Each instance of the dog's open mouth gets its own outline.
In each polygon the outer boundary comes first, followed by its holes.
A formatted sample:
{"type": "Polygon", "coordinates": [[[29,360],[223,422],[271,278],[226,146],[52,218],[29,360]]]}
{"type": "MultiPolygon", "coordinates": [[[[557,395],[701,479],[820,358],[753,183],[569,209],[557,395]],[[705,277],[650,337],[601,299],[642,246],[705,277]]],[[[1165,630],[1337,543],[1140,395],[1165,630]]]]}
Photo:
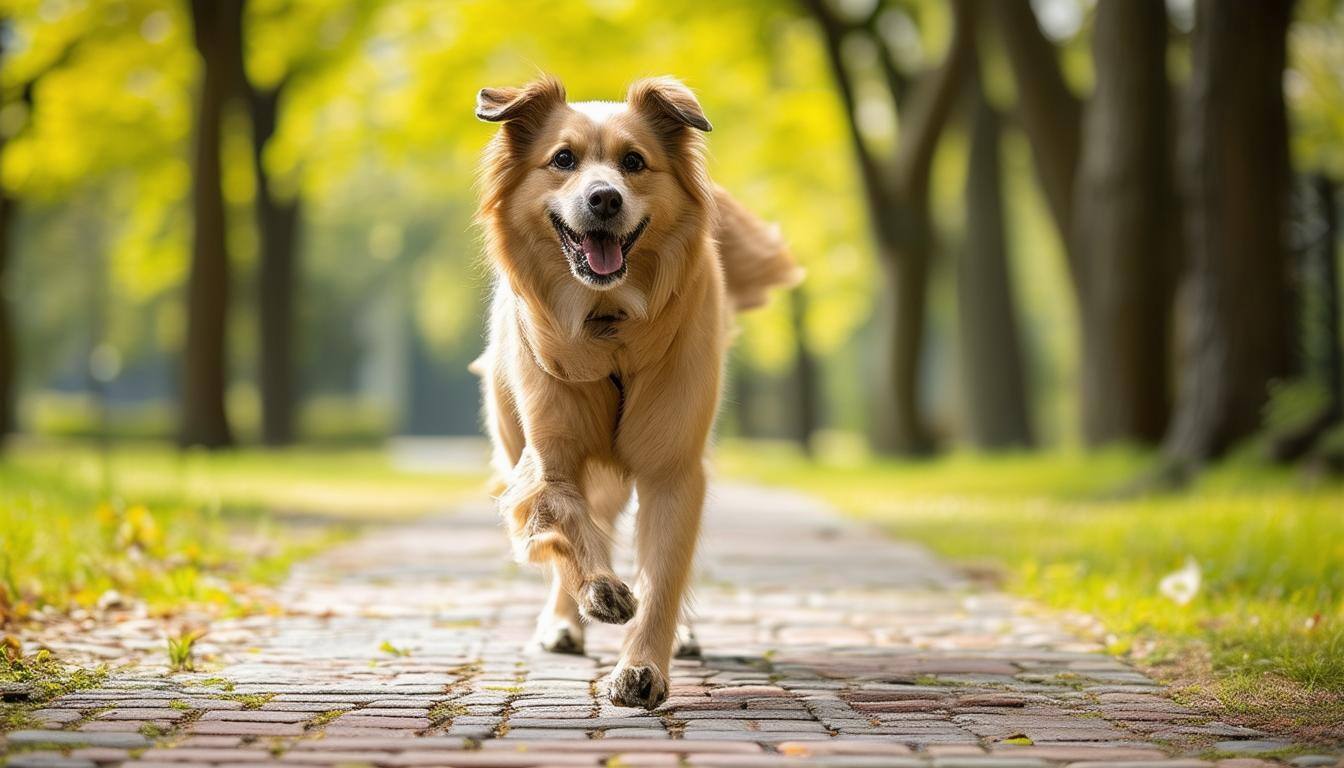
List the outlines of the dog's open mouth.
{"type": "Polygon", "coordinates": [[[623,236],[600,230],[589,231],[581,234],[569,228],[559,216],[552,211],[550,218],[570,262],[577,275],[590,282],[598,284],[612,283],[623,277],[627,266],[627,257],[648,224],[648,218],[643,219],[632,231],[623,236]]]}

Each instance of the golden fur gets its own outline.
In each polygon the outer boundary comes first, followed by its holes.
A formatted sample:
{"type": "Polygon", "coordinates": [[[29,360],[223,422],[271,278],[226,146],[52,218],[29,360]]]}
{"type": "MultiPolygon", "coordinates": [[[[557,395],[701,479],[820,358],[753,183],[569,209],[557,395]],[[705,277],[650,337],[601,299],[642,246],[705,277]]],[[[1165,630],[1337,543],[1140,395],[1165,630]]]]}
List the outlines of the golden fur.
{"type": "Polygon", "coordinates": [[[538,622],[538,640],[549,650],[582,652],[584,619],[633,624],[607,690],[615,703],[653,708],[666,697],[668,671],[700,522],[706,483],[703,461],[718,403],[733,310],[762,304],[769,287],[796,281],[800,275],[777,231],[758,220],[707,178],[702,132],[711,128],[692,92],[671,77],[642,80],[631,85],[624,103],[567,104],[561,83],[545,78],[521,88],[485,89],[478,95],[477,116],[503,125],[486,151],[482,166],[480,219],[495,280],[487,348],[474,367],[482,376],[487,420],[500,482],[499,506],[519,560],[545,565],[552,572],[552,595],[538,622]],[[583,185],[605,185],[622,191],[625,209],[618,214],[634,243],[615,278],[585,272],[580,250],[564,250],[561,225],[590,198],[583,185]],[[611,530],[634,488],[640,501],[636,525],[637,578],[633,594],[615,574],[610,563],[611,530]],[[631,172],[621,164],[636,152],[647,166],[631,172]],[[576,167],[559,169],[559,151],[570,151],[576,167]]]}

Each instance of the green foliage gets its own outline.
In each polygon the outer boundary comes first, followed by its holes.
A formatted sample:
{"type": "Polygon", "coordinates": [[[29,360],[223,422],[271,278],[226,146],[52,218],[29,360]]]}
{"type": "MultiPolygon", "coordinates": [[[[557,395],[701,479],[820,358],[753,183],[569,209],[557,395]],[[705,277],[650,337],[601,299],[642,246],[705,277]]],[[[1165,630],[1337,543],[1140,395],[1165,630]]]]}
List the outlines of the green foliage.
{"type": "Polygon", "coordinates": [[[434,705],[429,709],[428,716],[431,722],[435,727],[450,722],[453,718],[467,714],[468,710],[463,705],[452,702],[441,702],[434,705]]]}
{"type": "Polygon", "coordinates": [[[106,677],[106,670],[101,668],[91,669],[68,667],[60,662],[54,655],[44,649],[27,656],[0,653],[0,683],[13,683],[32,687],[31,699],[38,702],[47,701],[70,692],[99,685],[106,677]]]}
{"type": "MultiPolygon", "coordinates": [[[[405,313],[436,356],[466,363],[478,350],[485,276],[470,219],[476,201],[471,181],[480,151],[493,130],[471,116],[474,91],[485,85],[523,82],[543,68],[564,77],[574,98],[621,98],[629,81],[646,74],[675,73],[699,89],[717,127],[712,137],[714,174],[764,215],[780,221],[802,261],[816,266],[807,333],[823,352],[846,345],[870,308],[872,268],[846,134],[813,29],[795,10],[736,0],[708,12],[689,2],[576,6],[557,16],[550,5],[530,0],[503,17],[490,1],[326,4],[309,0],[261,0],[248,5],[244,43],[248,77],[263,90],[283,85],[279,131],[265,149],[264,163],[283,196],[301,195],[307,229],[304,281],[309,290],[300,322],[317,349],[304,361],[318,381],[345,381],[371,315],[392,306],[405,313]],[[575,47],[575,39],[602,39],[603,45],[575,47]],[[828,201],[826,215],[816,215],[817,200],[828,201]]],[[[175,354],[181,343],[181,294],[190,224],[188,216],[190,121],[198,68],[186,12],[143,0],[50,7],[18,2],[13,9],[21,50],[5,74],[31,72],[71,41],[78,51],[35,90],[34,123],[4,150],[6,184],[33,205],[24,211],[41,224],[23,236],[19,253],[84,253],[88,268],[72,276],[64,260],[20,259],[17,279],[24,285],[55,285],[25,331],[40,355],[29,359],[29,382],[40,382],[86,355],[87,329],[116,349],[127,369],[175,354]],[[107,303],[88,301],[99,290],[107,303]]],[[[235,113],[226,123],[225,184],[234,222],[230,235],[243,281],[254,266],[255,240],[248,219],[254,192],[246,123],[235,113]]],[[[792,329],[781,306],[751,317],[745,355],[776,370],[792,356],[792,329]]],[[[254,370],[255,330],[250,320],[232,327],[232,369],[245,378],[254,370]]],[[[160,406],[144,424],[171,425],[176,413],[160,406]]],[[[253,297],[243,290],[234,299],[245,314],[253,297]]]]}
{"type": "Polygon", "coordinates": [[[1285,80],[1285,91],[1292,114],[1294,131],[1292,143],[1297,169],[1305,171],[1323,171],[1336,180],[1344,177],[1344,144],[1339,140],[1344,133],[1344,43],[1338,31],[1344,24],[1344,5],[1328,0],[1310,0],[1299,5],[1296,24],[1291,28],[1289,46],[1289,67],[1285,80]]]}
{"type": "Polygon", "coordinates": [[[385,640],[380,643],[379,650],[387,654],[397,657],[406,657],[412,655],[412,650],[408,648],[395,646],[391,641],[385,640]]]}
{"type": "Polygon", "coordinates": [[[195,642],[204,634],[199,630],[184,630],[178,634],[167,638],[167,652],[170,670],[174,672],[186,672],[195,671],[196,658],[195,653],[195,642]]]}
{"type": "Polygon", "coordinates": [[[317,714],[305,724],[305,728],[309,730],[320,728],[330,723],[351,710],[328,710],[317,714]]]}
{"type": "Polygon", "coordinates": [[[259,710],[267,703],[274,698],[277,694],[230,694],[219,697],[240,703],[244,710],[259,710]]]}
{"type": "MultiPolygon", "coordinates": [[[[477,352],[486,278],[470,219],[475,202],[471,181],[481,148],[495,129],[471,117],[472,94],[481,86],[523,82],[543,69],[563,77],[573,98],[620,98],[628,81],[644,74],[676,73],[697,89],[716,127],[710,139],[712,174],[758,211],[779,224],[809,273],[803,333],[822,357],[829,410],[848,429],[862,426],[868,324],[881,290],[847,132],[815,28],[794,4],[736,0],[714,4],[645,0],[575,4],[559,14],[551,3],[523,0],[504,14],[489,0],[330,3],[319,0],[255,0],[246,6],[244,51],[246,75],[261,90],[281,89],[278,131],[264,149],[264,165],[279,196],[303,200],[301,334],[304,377],[324,390],[348,390],[355,363],[385,345],[368,342],[375,329],[411,326],[436,360],[456,370],[477,352]]],[[[0,183],[23,202],[14,280],[24,294],[42,292],[22,313],[27,389],[83,372],[91,343],[110,344],[127,369],[150,370],[160,383],[182,342],[182,293],[189,237],[191,121],[199,71],[186,4],[139,0],[77,2],[2,1],[0,11],[11,29],[2,70],[0,183]],[[30,83],[31,108],[20,98],[30,83]]],[[[1063,442],[1073,433],[1077,327],[1057,238],[1040,201],[1030,156],[1016,131],[1005,138],[1005,211],[1042,435],[1063,442]]],[[[1295,167],[1340,175],[1344,111],[1339,3],[1301,2],[1292,30],[1286,87],[1292,114],[1295,167]]],[[[935,270],[929,325],[931,400],[937,422],[955,432],[954,314],[946,267],[958,249],[965,142],[955,121],[935,164],[933,199],[943,256],[935,270]]],[[[251,205],[255,190],[248,123],[235,103],[225,124],[225,181],[240,286],[254,275],[256,244],[251,205]]],[[[948,10],[943,3],[893,3],[881,17],[902,67],[912,73],[935,62],[948,35],[948,10]]],[[[775,375],[793,359],[795,331],[782,301],[744,317],[739,359],[775,375]]],[[[1092,84],[1087,13],[1052,14],[1048,31],[1060,44],[1067,80],[1083,95],[1092,84]]],[[[866,135],[881,140],[897,135],[870,52],[855,46],[866,135]]],[[[346,429],[325,405],[303,434],[347,439],[385,432],[394,419],[386,403],[373,403],[346,429]]],[[[253,291],[238,290],[230,367],[240,381],[252,378],[256,366],[253,291]]],[[[1003,61],[990,46],[984,73],[994,101],[1006,109],[1014,95],[1003,61]]],[[[159,403],[125,419],[158,435],[173,426],[176,411],[159,403]]],[[[229,409],[245,438],[256,408],[247,395],[233,398],[229,409]]],[[[1173,78],[1182,78],[1183,37],[1173,38],[1173,78]]],[[[86,432],[93,419],[59,424],[61,433],[86,432]]]]}
{"type": "Polygon", "coordinates": [[[163,737],[169,734],[170,730],[153,722],[149,722],[141,725],[137,732],[149,740],[155,740],[163,737]]]}
{"type": "Polygon", "coordinates": [[[43,606],[92,606],[112,591],[129,600],[144,600],[154,612],[169,613],[185,605],[211,606],[226,613],[262,608],[249,585],[278,581],[295,559],[347,536],[354,530],[346,518],[419,514],[481,484],[476,474],[416,474],[393,467],[385,454],[368,451],[308,451],[181,455],[164,445],[142,444],[113,451],[105,463],[92,448],[73,444],[26,444],[0,459],[0,589],[19,620],[43,606]],[[281,508],[291,516],[282,520],[270,513],[281,508]],[[307,525],[294,516],[313,516],[307,525]]]}
{"type": "MultiPolygon", "coordinates": [[[[28,431],[41,437],[88,439],[100,438],[104,432],[120,440],[171,440],[176,433],[177,405],[164,399],[117,404],[108,408],[105,421],[99,406],[89,395],[44,392],[31,394],[25,402],[28,431]]],[[[299,408],[299,433],[307,445],[331,447],[380,444],[393,429],[393,416],[385,406],[366,398],[331,395],[318,395],[306,399],[299,408]]],[[[260,435],[260,403],[254,389],[247,387],[235,387],[229,399],[229,410],[235,431],[244,442],[254,442],[260,435]]]]}
{"type": "Polygon", "coordinates": [[[1329,408],[1329,390],[1321,381],[1301,380],[1288,383],[1279,383],[1273,386],[1265,411],[1264,420],[1265,430],[1271,434],[1292,432],[1307,426],[1329,408]]]}
{"type": "Polygon", "coordinates": [[[37,726],[31,715],[31,710],[50,700],[74,691],[99,685],[106,679],[107,671],[101,667],[90,669],[67,666],[45,649],[25,657],[16,642],[0,645],[0,687],[16,686],[25,690],[26,696],[18,703],[0,702],[0,734],[14,730],[37,726]]]}

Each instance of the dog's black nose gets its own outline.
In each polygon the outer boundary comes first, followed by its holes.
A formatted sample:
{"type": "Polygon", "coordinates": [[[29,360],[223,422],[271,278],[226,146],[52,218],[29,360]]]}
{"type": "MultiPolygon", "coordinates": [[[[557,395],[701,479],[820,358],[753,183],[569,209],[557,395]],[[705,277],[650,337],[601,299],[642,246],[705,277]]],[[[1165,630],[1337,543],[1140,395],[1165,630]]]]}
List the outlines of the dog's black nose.
{"type": "Polygon", "coordinates": [[[615,215],[620,211],[622,204],[622,197],[619,191],[610,185],[599,183],[589,188],[587,194],[587,202],[591,212],[600,218],[609,218],[615,215]]]}

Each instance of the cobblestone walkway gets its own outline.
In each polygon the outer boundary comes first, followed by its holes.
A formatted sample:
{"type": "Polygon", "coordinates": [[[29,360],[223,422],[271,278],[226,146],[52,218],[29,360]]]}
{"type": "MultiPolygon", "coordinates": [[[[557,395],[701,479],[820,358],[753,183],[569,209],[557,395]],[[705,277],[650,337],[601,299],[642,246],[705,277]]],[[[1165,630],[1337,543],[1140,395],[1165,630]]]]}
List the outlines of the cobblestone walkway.
{"type": "MultiPolygon", "coordinates": [[[[8,734],[9,766],[145,766],[302,764],[344,766],[931,766],[935,768],[1033,768],[1049,764],[1154,763],[1183,768],[1212,764],[1194,758],[1215,751],[1249,756],[1287,746],[1268,735],[1210,720],[1171,701],[1156,683],[1066,631],[1061,623],[1001,594],[978,590],[922,549],[881,537],[796,494],[721,485],[715,489],[702,542],[696,606],[703,660],[676,662],[670,700],[656,713],[612,707],[598,692],[615,658],[621,629],[601,625],[590,628],[586,658],[534,651],[529,637],[545,591],[537,575],[506,563],[506,540],[491,511],[482,504],[409,525],[389,527],[301,566],[279,594],[285,613],[217,624],[207,639],[221,666],[211,672],[174,674],[147,664],[115,673],[103,687],[64,697],[36,714],[45,729],[8,734]]],[[[99,629],[63,640],[72,650],[97,651],[99,629]]],[[[1313,755],[1293,759],[1302,768],[1336,764],[1337,756],[1313,755]]],[[[1225,768],[1255,766],[1259,759],[1223,760],[1225,768]]]]}

